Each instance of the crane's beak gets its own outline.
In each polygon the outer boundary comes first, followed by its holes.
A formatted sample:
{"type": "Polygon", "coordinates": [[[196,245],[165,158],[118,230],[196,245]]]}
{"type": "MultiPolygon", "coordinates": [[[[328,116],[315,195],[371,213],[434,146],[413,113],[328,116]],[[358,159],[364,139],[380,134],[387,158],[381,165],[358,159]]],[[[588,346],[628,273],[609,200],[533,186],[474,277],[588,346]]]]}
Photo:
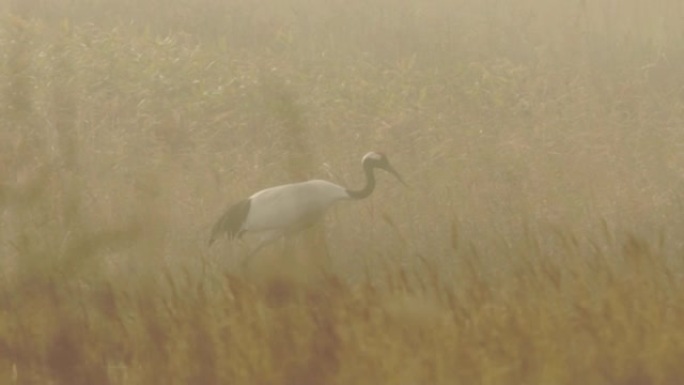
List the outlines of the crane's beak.
{"type": "Polygon", "coordinates": [[[400,175],[391,165],[387,164],[384,168],[383,166],[384,169],[395,176],[404,186],[409,187],[400,175]]]}

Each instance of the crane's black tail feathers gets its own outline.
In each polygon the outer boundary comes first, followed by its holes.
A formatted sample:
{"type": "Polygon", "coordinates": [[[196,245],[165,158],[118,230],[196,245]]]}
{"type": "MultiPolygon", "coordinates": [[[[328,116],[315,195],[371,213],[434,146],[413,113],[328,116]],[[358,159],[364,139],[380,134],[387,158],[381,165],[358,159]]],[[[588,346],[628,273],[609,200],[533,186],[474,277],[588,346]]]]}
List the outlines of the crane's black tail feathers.
{"type": "Polygon", "coordinates": [[[248,214],[250,207],[250,199],[246,199],[236,203],[227,210],[219,219],[213,227],[211,232],[211,236],[207,245],[211,246],[217,239],[225,234],[232,239],[241,235],[242,230],[242,226],[248,214]]]}

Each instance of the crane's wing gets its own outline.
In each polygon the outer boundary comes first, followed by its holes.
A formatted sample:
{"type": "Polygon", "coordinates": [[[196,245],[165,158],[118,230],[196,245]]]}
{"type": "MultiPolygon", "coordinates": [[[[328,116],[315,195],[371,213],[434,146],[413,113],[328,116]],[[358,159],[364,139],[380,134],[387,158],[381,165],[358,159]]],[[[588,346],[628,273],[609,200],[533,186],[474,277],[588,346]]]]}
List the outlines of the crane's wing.
{"type": "Polygon", "coordinates": [[[246,199],[232,205],[219,219],[212,228],[211,235],[208,244],[211,245],[221,236],[226,235],[232,239],[236,237],[239,237],[243,229],[243,225],[246,219],[250,209],[251,203],[251,199],[246,199]]]}

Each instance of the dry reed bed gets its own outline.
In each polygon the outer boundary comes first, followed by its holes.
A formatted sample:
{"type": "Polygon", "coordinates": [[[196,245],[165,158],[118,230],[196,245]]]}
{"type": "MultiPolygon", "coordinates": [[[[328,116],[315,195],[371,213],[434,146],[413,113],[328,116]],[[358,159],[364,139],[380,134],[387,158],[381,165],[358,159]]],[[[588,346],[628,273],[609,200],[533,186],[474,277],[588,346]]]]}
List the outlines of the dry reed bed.
{"type": "Polygon", "coordinates": [[[236,1],[130,2],[101,0],[80,2],[3,2],[2,44],[0,146],[0,377],[12,383],[108,384],[175,383],[433,383],[676,384],[684,377],[683,313],[681,252],[682,132],[684,122],[681,7],[676,1],[660,0],[644,8],[640,1],[578,3],[529,1],[506,4],[483,1],[449,2],[373,1],[321,2],[283,0],[270,7],[236,1]],[[324,273],[271,275],[262,270],[286,271],[294,259],[271,250],[260,267],[245,278],[220,261],[231,257],[228,245],[206,250],[206,230],[220,208],[258,188],[305,177],[323,177],[350,184],[360,181],[353,167],[365,150],[383,148],[413,186],[401,191],[383,179],[376,198],[332,212],[323,233],[309,235],[295,254],[312,254],[303,261],[331,260],[324,273]]]}
{"type": "Polygon", "coordinates": [[[19,383],[52,380],[62,383],[352,383],[575,383],[582,380],[597,384],[632,383],[675,384],[684,374],[681,367],[684,314],[681,281],[659,255],[632,237],[618,255],[579,253],[561,264],[544,260],[533,263],[529,254],[509,255],[519,262],[503,277],[486,276],[479,267],[478,255],[467,255],[469,268],[458,283],[439,280],[436,266],[424,265],[423,269],[383,271],[384,280],[351,285],[330,274],[305,282],[281,274],[255,283],[215,269],[199,277],[188,272],[176,274],[163,267],[145,280],[72,280],[53,272],[29,282],[4,287],[2,299],[2,375],[19,383]]]}

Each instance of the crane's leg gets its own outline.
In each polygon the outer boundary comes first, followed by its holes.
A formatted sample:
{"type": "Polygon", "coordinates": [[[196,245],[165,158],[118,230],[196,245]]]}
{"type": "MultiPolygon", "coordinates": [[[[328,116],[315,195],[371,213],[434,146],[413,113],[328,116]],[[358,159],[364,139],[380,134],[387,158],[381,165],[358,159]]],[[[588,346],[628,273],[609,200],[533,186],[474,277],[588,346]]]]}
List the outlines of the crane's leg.
{"type": "Polygon", "coordinates": [[[271,244],[278,239],[283,236],[282,232],[278,230],[271,230],[271,231],[262,232],[259,242],[254,249],[252,249],[242,261],[241,265],[243,269],[246,269],[255,255],[264,247],[271,244]]]}

